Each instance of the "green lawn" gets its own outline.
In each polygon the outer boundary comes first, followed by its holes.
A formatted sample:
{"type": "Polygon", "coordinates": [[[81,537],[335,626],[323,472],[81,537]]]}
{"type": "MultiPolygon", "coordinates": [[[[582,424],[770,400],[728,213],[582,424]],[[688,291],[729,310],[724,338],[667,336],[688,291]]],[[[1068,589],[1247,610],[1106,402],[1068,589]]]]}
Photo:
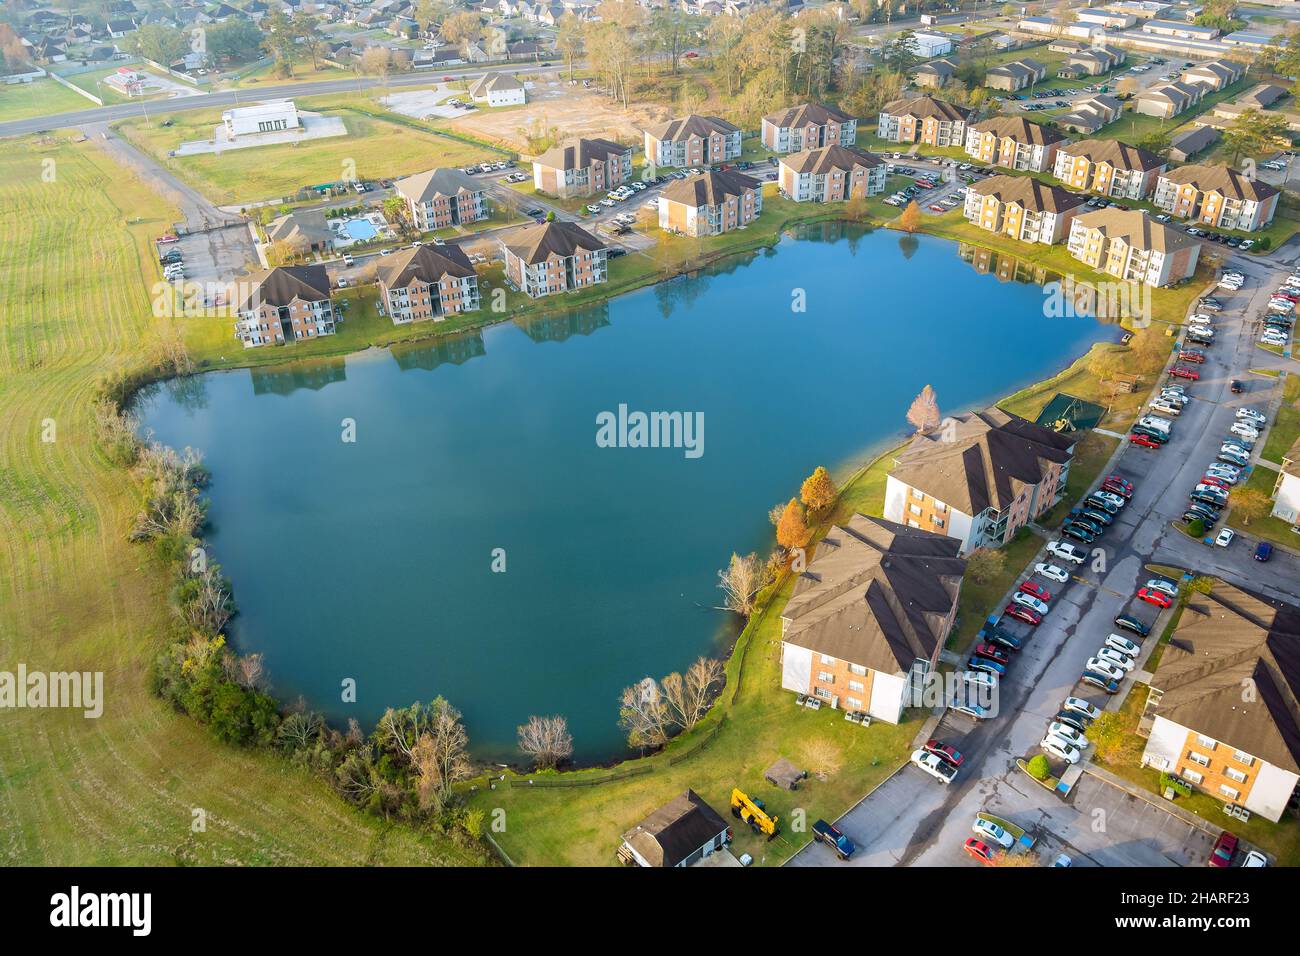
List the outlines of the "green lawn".
{"type": "Polygon", "coordinates": [[[960,593],[957,625],[947,642],[948,649],[964,652],[971,646],[979,629],[989,615],[1000,612],[1002,597],[1022,576],[1031,560],[1046,543],[1045,539],[1028,528],[1021,528],[1012,542],[1002,549],[1007,559],[1003,568],[990,582],[978,583],[968,577],[963,580],[960,593]]]}
{"type": "Polygon", "coordinates": [[[1261,450],[1261,455],[1264,459],[1280,464],[1287,453],[1300,438],[1300,374],[1289,374],[1284,382],[1282,402],[1276,414],[1266,442],[1261,450]]]}
{"type": "Polygon", "coordinates": [[[50,79],[41,79],[26,84],[0,85],[0,122],[10,121],[96,108],[96,103],[50,79]]]}
{"type": "MultiPolygon", "coordinates": [[[[1254,519],[1248,524],[1244,523],[1237,512],[1230,510],[1228,514],[1228,524],[1237,530],[1252,537],[1266,540],[1293,549],[1300,549],[1300,535],[1291,531],[1292,524],[1269,515],[1254,519]]],[[[1271,496],[1279,475],[1278,471],[1256,462],[1244,487],[1260,491],[1267,496],[1271,496]]]]}
{"type": "MultiPolygon", "coordinates": [[[[117,92],[102,80],[117,71],[118,67],[114,67],[65,76],[66,80],[74,85],[103,100],[104,105],[108,106],[133,102],[152,101],[160,99],[163,94],[155,93],[141,97],[130,97],[117,92]]],[[[155,71],[145,69],[138,64],[132,68],[152,76],[159,76],[155,71]]],[[[85,100],[86,104],[93,108],[94,104],[89,100],[85,100]]],[[[183,86],[188,85],[181,81],[174,81],[183,86]]]]}
{"type": "Polygon", "coordinates": [[[149,667],[176,627],[168,607],[169,574],[146,547],[129,545],[125,538],[137,505],[132,481],[106,460],[94,437],[90,404],[102,374],[154,365],[169,334],[168,321],[153,317],[147,290],[156,268],[151,241],[178,217],[146,184],[111,162],[91,140],[77,145],[22,139],[0,143],[0,345],[0,571],[0,658],[39,670],[103,671],[107,708],[98,720],[70,710],[17,710],[6,713],[0,740],[0,817],[5,823],[0,859],[5,865],[337,865],[473,863],[477,857],[445,840],[362,816],[313,776],[269,754],[237,750],[217,743],[207,730],[163,705],[146,689],[149,667]],[[41,180],[42,158],[55,161],[58,175],[52,183],[41,180]],[[191,832],[195,809],[206,811],[206,832],[191,832]],[[42,422],[55,426],[54,441],[42,441],[42,422]]]}

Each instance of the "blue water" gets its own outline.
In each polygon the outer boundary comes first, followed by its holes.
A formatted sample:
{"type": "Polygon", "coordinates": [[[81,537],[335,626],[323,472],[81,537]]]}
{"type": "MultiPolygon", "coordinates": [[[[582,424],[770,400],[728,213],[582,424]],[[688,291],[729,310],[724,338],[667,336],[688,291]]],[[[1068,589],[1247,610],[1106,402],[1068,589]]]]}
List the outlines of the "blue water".
{"type": "Polygon", "coordinates": [[[685,668],[698,654],[723,654],[732,635],[715,580],[731,553],[771,548],[767,509],[797,493],[801,480],[819,463],[843,473],[872,449],[903,437],[909,401],[930,382],[945,414],[979,406],[1050,375],[1116,329],[1089,318],[1043,318],[1043,289],[1004,278],[1025,273],[1004,263],[973,268],[949,241],[879,232],[862,235],[833,224],[721,269],[618,297],[608,304],[522,326],[509,323],[450,341],[269,370],[213,373],[157,389],[140,401],[144,424],[170,445],[202,448],[213,471],[211,544],[233,582],[241,613],[231,636],[238,649],[262,651],[277,695],[304,699],[336,720],[373,721],[385,707],[444,695],[463,711],[477,756],[516,760],[515,728],[532,714],[565,714],[581,760],[605,759],[623,752],[617,720],[619,690],[643,677],[685,668]],[[622,404],[634,410],[703,412],[704,454],[692,460],[679,449],[597,448],[596,416],[622,404]],[[339,701],[344,678],[358,681],[357,703],[339,701]],[[356,443],[340,440],[345,417],[356,421],[356,443]],[[497,548],[505,550],[506,572],[491,570],[497,548]],[[807,312],[790,311],[802,293],[807,312]]]}
{"type": "Polygon", "coordinates": [[[350,238],[356,241],[365,241],[375,238],[378,234],[377,230],[372,223],[364,219],[348,219],[343,222],[343,228],[350,238]]]}

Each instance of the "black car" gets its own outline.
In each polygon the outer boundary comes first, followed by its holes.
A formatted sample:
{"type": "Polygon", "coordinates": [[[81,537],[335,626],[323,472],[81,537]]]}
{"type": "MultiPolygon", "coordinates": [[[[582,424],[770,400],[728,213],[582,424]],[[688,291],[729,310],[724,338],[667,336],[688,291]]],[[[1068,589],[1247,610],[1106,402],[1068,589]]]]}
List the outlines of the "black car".
{"type": "Polygon", "coordinates": [[[981,631],[980,634],[986,642],[998,645],[1012,651],[1019,651],[1023,646],[1021,641],[1000,628],[996,628],[990,631],[981,631]]]}
{"type": "Polygon", "coordinates": [[[1096,535],[1087,527],[1075,523],[1071,523],[1063,526],[1061,530],[1062,535],[1072,538],[1086,544],[1091,544],[1096,539],[1096,535]]]}
{"type": "Polygon", "coordinates": [[[1085,528],[1092,532],[1095,536],[1099,536],[1105,531],[1105,526],[1100,522],[1096,520],[1080,514],[1071,513],[1068,520],[1068,523],[1085,528]]]}
{"type": "Polygon", "coordinates": [[[1233,380],[1230,387],[1233,394],[1242,394],[1245,390],[1245,383],[1239,380],[1233,380]]]}
{"type": "Polygon", "coordinates": [[[1218,515],[1208,515],[1199,511],[1187,510],[1182,517],[1184,524],[1190,524],[1195,521],[1201,521],[1208,529],[1218,522],[1218,515]]]}
{"type": "MultiPolygon", "coordinates": [[[[1097,508],[1086,507],[1075,509],[1071,512],[1072,516],[1076,511],[1080,516],[1101,524],[1108,527],[1113,521],[1113,517],[1110,513],[1097,508]]],[[[1130,496],[1122,495],[1126,498],[1130,496]]]]}
{"type": "Polygon", "coordinates": [[[1223,307],[1219,300],[1212,297],[1206,297],[1200,301],[1200,308],[1207,312],[1221,312],[1223,307]]]}
{"type": "MultiPolygon", "coordinates": [[[[1137,424],[1130,429],[1133,433],[1145,436],[1162,445],[1168,443],[1169,437],[1166,433],[1137,424]]],[[[1093,504],[1090,498],[1088,503],[1093,504]]]]}
{"type": "Polygon", "coordinates": [[[1187,512],[1195,515],[1212,524],[1218,521],[1221,515],[1218,508],[1208,503],[1194,501],[1189,503],[1187,507],[1187,512]]]}
{"type": "Polygon", "coordinates": [[[616,258],[626,254],[627,250],[620,247],[614,246],[609,249],[607,254],[608,258],[616,258]]]}
{"type": "Polygon", "coordinates": [[[1189,497],[1192,502],[1205,504],[1215,508],[1221,508],[1227,504],[1227,496],[1216,496],[1212,494],[1204,492],[1193,492],[1189,497]]]}
{"type": "Polygon", "coordinates": [[[1057,722],[1062,723],[1075,729],[1081,733],[1085,733],[1088,727],[1087,718],[1082,715],[1072,711],[1066,710],[1061,710],[1052,719],[1057,722]]]}
{"type": "Polygon", "coordinates": [[[1114,624],[1119,627],[1138,634],[1145,638],[1150,632],[1150,626],[1144,623],[1133,615],[1127,614],[1120,614],[1114,620],[1114,624]]]}
{"type": "Polygon", "coordinates": [[[1112,695],[1117,693],[1119,689],[1119,684],[1114,680],[1103,675],[1090,671],[1085,671],[1080,678],[1081,682],[1100,688],[1105,692],[1112,695]]]}

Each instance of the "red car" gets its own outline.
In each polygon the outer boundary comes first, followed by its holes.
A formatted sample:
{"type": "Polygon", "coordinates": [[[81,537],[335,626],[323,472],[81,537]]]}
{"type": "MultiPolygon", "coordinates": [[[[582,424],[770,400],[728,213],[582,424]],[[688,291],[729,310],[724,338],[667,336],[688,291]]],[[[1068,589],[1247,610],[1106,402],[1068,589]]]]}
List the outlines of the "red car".
{"type": "Polygon", "coordinates": [[[1210,475],[1205,475],[1200,480],[1201,483],[1210,485],[1221,488],[1225,490],[1230,490],[1232,486],[1226,480],[1210,475]]]}
{"type": "Polygon", "coordinates": [[[919,187],[925,189],[931,189],[935,188],[935,184],[927,180],[917,179],[913,182],[919,187]]]}
{"type": "Polygon", "coordinates": [[[1191,362],[1197,364],[1202,364],[1206,361],[1206,357],[1204,353],[1197,350],[1183,350],[1179,352],[1179,360],[1183,362],[1191,362]]]}
{"type": "Polygon", "coordinates": [[[930,739],[925,743],[924,748],[927,752],[934,754],[954,767],[960,767],[964,761],[964,756],[951,745],[942,742],[936,739],[930,739]]]}
{"type": "Polygon", "coordinates": [[[1238,838],[1233,834],[1224,830],[1217,839],[1208,860],[1208,865],[1221,868],[1230,867],[1238,846],[1238,838]]]}
{"type": "Polygon", "coordinates": [[[689,51],[683,54],[684,58],[691,59],[698,58],[699,54],[694,51],[689,51]]]}
{"type": "Polygon", "coordinates": [[[980,643],[975,646],[974,653],[976,656],[988,659],[1004,665],[1009,664],[1010,660],[1009,656],[1003,648],[987,643],[980,643]]]}
{"type": "Polygon", "coordinates": [[[936,204],[932,204],[928,206],[928,210],[938,213],[942,213],[946,211],[944,207],[940,205],[936,204]]]}
{"type": "Polygon", "coordinates": [[[1132,482],[1117,475],[1108,475],[1103,481],[1103,489],[1119,494],[1127,499],[1132,496],[1134,488],[1132,482]]]}
{"type": "Polygon", "coordinates": [[[1197,370],[1185,365],[1175,365],[1169,370],[1169,374],[1174,377],[1187,379],[1193,381],[1199,380],[1199,373],[1197,370]]]}
{"type": "Polygon", "coordinates": [[[1274,298],[1282,298],[1294,303],[1300,303],[1300,295],[1287,289],[1280,289],[1271,295],[1274,298]]]}
{"type": "Polygon", "coordinates": [[[1029,608],[1016,604],[1008,604],[1004,610],[1004,615],[1022,621],[1031,625],[1037,625],[1041,623],[1042,617],[1039,613],[1029,608]]]}
{"type": "Polygon", "coordinates": [[[1130,443],[1141,447],[1153,449],[1159,449],[1161,444],[1144,435],[1135,433],[1129,435],[1128,439],[1130,443]]]}
{"type": "Polygon", "coordinates": [[[448,82],[453,82],[455,77],[449,76],[443,76],[441,81],[445,83],[448,82]]]}
{"type": "Polygon", "coordinates": [[[1019,585],[1018,590],[1038,598],[1044,602],[1050,602],[1052,598],[1052,594],[1043,586],[1033,581],[1025,581],[1019,585]]]}
{"type": "Polygon", "coordinates": [[[1169,608],[1172,603],[1171,597],[1163,592],[1158,590],[1143,587],[1137,591],[1136,598],[1161,608],[1169,608]]]}
{"type": "Polygon", "coordinates": [[[982,841],[972,837],[966,840],[964,846],[965,852],[972,857],[985,865],[992,865],[994,861],[994,852],[988,845],[982,841]]]}
{"type": "Polygon", "coordinates": [[[179,237],[173,234],[165,234],[157,238],[156,243],[170,243],[179,241],[179,237]]]}

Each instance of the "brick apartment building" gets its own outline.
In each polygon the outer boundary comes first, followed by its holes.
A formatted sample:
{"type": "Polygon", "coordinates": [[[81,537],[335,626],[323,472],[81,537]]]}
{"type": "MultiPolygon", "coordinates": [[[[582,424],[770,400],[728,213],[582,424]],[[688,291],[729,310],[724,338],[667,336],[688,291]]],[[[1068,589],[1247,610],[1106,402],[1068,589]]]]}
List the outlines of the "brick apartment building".
{"type": "Polygon", "coordinates": [[[257,274],[249,280],[250,290],[237,304],[235,334],[246,348],[275,344],[281,345],[300,340],[335,334],[335,314],[331,304],[329,276],[323,265],[280,266],[257,274]]]}
{"type": "Polygon", "coordinates": [[[1094,192],[1107,197],[1141,200],[1147,198],[1155,188],[1157,179],[1167,168],[1167,162],[1159,156],[1146,150],[1117,141],[1104,140],[1085,140],[1061,146],[1056,154],[1053,175],[1071,189],[1094,192]]]}
{"type": "Polygon", "coordinates": [[[693,114],[681,119],[676,119],[656,128],[644,131],[644,153],[648,162],[660,167],[698,167],[735,161],[739,158],[742,148],[742,134],[739,128],[720,118],[693,114]]]}
{"type": "Polygon", "coordinates": [[[459,170],[447,168],[439,168],[398,180],[394,185],[396,192],[406,200],[408,213],[415,228],[423,233],[454,225],[482,220],[488,217],[490,211],[486,198],[486,187],[459,170]]]}
{"type": "Polygon", "coordinates": [[[900,143],[919,143],[937,147],[964,146],[966,139],[966,125],[970,110],[927,95],[891,101],[883,107],[878,119],[877,135],[886,141],[900,143]]]}
{"type": "Polygon", "coordinates": [[[968,126],[964,146],[967,154],[981,163],[995,165],[1019,171],[1047,172],[1053,168],[1057,148],[1066,141],[1064,136],[1045,126],[1019,117],[999,116],[968,126]]]}
{"type": "Polygon", "coordinates": [[[533,161],[534,187],[545,193],[562,198],[580,197],[610,190],[632,179],[632,147],[597,138],[577,138],[568,140],[549,149],[533,161]]]}
{"type": "Polygon", "coordinates": [[[851,147],[832,145],[781,157],[779,164],[779,184],[782,194],[797,202],[834,202],[856,197],[869,197],[883,192],[886,180],[886,164],[878,157],[866,151],[851,147]]]}
{"type": "Polygon", "coordinates": [[[997,175],[971,185],[967,190],[964,207],[965,218],[974,225],[986,231],[1007,235],[1020,241],[1053,244],[1064,240],[1069,234],[1070,224],[1075,216],[1086,207],[1087,199],[1060,187],[1047,184],[1033,177],[997,175]]]}
{"type": "Polygon", "coordinates": [[[457,246],[437,246],[423,245],[400,251],[383,259],[377,270],[381,304],[395,325],[428,320],[440,321],[448,315],[477,310],[481,305],[477,274],[465,253],[457,246]]]}
{"type": "Polygon", "coordinates": [[[693,237],[721,234],[747,225],[758,217],[762,209],[761,181],[734,171],[706,171],[687,179],[675,181],[664,188],[658,200],[659,225],[662,230],[693,237]]]}
{"type": "Polygon", "coordinates": [[[1249,178],[1225,166],[1189,165],[1162,172],[1155,186],[1154,204],[1178,219],[1194,219],[1215,229],[1256,231],[1264,228],[1274,219],[1279,199],[1279,190],[1265,182],[1249,178]]]}
{"type": "Polygon", "coordinates": [[[605,282],[608,276],[608,257],[606,245],[576,224],[557,221],[520,227],[505,234],[499,242],[507,280],[517,289],[534,298],[583,288],[605,282]]]}
{"type": "Polygon", "coordinates": [[[1155,287],[1165,286],[1190,277],[1194,274],[1201,246],[1195,239],[1159,223],[1149,217],[1141,210],[1128,211],[1112,208],[1078,215],[1072,222],[1067,248],[1072,256],[1094,269],[1125,281],[1139,282],[1155,287]]]}
{"type": "Polygon", "coordinates": [[[762,118],[761,139],[764,146],[778,153],[794,153],[835,145],[848,147],[854,145],[856,138],[857,119],[837,109],[816,103],[798,105],[762,118]]]}

